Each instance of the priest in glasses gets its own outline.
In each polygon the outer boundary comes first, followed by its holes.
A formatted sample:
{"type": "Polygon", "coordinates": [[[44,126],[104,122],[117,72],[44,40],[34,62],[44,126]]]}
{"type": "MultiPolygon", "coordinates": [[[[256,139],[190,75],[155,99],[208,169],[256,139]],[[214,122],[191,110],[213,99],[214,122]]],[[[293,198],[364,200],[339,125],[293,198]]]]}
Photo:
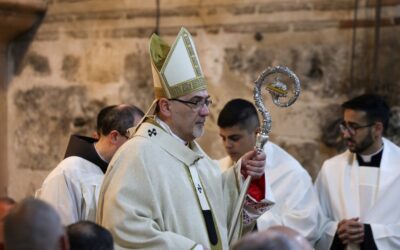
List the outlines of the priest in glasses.
{"type": "Polygon", "coordinates": [[[351,250],[355,249],[368,250],[381,249],[379,250],[400,249],[400,213],[398,206],[400,183],[400,148],[392,142],[384,137],[384,132],[387,127],[390,115],[390,109],[383,97],[375,94],[365,94],[354,98],[342,104],[343,112],[343,120],[339,127],[348,149],[343,153],[325,161],[316,180],[315,185],[323,212],[329,220],[323,230],[321,239],[317,242],[316,249],[344,249],[351,250]]]}
{"type": "Polygon", "coordinates": [[[264,167],[266,156],[263,152],[250,151],[243,156],[236,166],[223,174],[215,161],[211,160],[195,140],[203,134],[205,121],[210,112],[209,107],[211,100],[192,37],[186,29],[182,28],[171,47],[157,35],[153,35],[150,40],[150,56],[154,82],[155,99],[141,123],[131,130],[131,139],[118,150],[109,165],[101,190],[97,218],[97,222],[110,230],[115,238],[115,249],[229,249],[228,234],[239,192],[244,179],[248,174],[254,178],[246,197],[244,208],[233,235],[235,239],[253,228],[256,219],[272,205],[265,189],[264,167]]]}

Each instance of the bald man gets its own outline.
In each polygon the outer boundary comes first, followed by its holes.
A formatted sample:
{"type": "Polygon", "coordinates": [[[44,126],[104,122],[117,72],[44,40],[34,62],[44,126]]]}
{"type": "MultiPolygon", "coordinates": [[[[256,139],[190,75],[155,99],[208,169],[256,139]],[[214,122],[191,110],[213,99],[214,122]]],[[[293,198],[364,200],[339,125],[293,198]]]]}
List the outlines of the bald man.
{"type": "Polygon", "coordinates": [[[28,198],[16,205],[5,218],[4,223],[4,235],[5,249],[14,250],[69,250],[68,240],[63,227],[59,216],[55,210],[48,204],[40,200],[28,198]]]}
{"type": "Polygon", "coordinates": [[[312,248],[308,241],[301,235],[296,231],[288,227],[282,226],[273,226],[269,228],[269,229],[248,235],[237,242],[233,245],[232,250],[312,250],[312,248]]]}

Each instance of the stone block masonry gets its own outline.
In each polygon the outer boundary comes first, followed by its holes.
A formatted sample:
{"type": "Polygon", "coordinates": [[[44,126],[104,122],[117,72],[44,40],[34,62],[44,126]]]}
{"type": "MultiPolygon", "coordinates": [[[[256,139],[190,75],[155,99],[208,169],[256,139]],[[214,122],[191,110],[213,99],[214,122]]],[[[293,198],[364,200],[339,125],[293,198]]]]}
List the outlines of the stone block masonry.
{"type": "MultiPolygon", "coordinates": [[[[159,34],[171,43],[181,26],[185,26],[194,35],[203,70],[208,80],[209,92],[214,102],[206,127],[205,136],[198,140],[213,158],[225,156],[216,122],[219,112],[225,103],[232,98],[244,98],[252,101],[252,83],[267,66],[286,65],[298,75],[302,83],[302,93],[297,103],[288,109],[277,109],[266,96],[267,104],[273,119],[271,139],[285,148],[297,158],[314,178],[317,174],[322,161],[343,150],[336,124],[341,115],[340,105],[343,101],[360,93],[376,90],[377,83],[372,82],[372,58],[374,46],[374,22],[375,2],[361,0],[358,13],[356,46],[353,60],[351,48],[354,7],[354,0],[331,1],[309,0],[262,1],[208,0],[198,1],[164,0],[160,2],[159,34]],[[354,79],[350,82],[350,65],[352,59],[354,64],[354,79]]],[[[21,61],[12,72],[13,76],[7,91],[9,111],[7,140],[11,146],[7,156],[11,159],[8,169],[12,183],[9,188],[9,194],[17,198],[30,194],[38,187],[49,172],[62,158],[70,133],[92,134],[96,114],[103,105],[123,103],[133,103],[146,111],[154,97],[148,51],[148,38],[156,29],[156,1],[122,0],[54,0],[49,2],[47,13],[21,61]]],[[[381,82],[388,86],[384,93],[393,106],[399,106],[400,82],[399,68],[400,56],[400,0],[383,0],[380,57],[379,65],[381,82]]],[[[392,121],[388,136],[400,143],[396,135],[399,126],[397,119],[392,121]]]]}

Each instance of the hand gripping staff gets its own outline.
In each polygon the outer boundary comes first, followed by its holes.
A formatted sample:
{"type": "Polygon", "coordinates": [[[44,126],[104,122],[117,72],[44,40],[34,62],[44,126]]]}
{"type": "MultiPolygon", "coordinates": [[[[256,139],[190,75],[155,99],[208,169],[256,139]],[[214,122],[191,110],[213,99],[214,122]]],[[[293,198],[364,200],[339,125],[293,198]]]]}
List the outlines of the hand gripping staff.
{"type": "MultiPolygon", "coordinates": [[[[270,115],[264,104],[264,100],[261,91],[264,84],[266,89],[272,97],[272,100],[274,104],[280,107],[288,107],[296,101],[300,94],[300,82],[297,76],[289,69],[283,66],[277,66],[275,67],[269,67],[261,73],[261,74],[255,82],[254,91],[253,95],[255,104],[262,117],[262,122],[261,131],[257,134],[255,147],[258,152],[262,152],[264,144],[268,141],[272,120],[270,115]],[[277,73],[277,77],[271,82],[267,82],[267,77],[277,73]],[[284,76],[286,80],[293,84],[292,88],[282,81],[280,76],[284,76]]],[[[244,182],[233,214],[233,219],[231,222],[229,234],[229,243],[232,243],[233,234],[242,211],[244,203],[252,177],[249,175],[244,182]]]]}

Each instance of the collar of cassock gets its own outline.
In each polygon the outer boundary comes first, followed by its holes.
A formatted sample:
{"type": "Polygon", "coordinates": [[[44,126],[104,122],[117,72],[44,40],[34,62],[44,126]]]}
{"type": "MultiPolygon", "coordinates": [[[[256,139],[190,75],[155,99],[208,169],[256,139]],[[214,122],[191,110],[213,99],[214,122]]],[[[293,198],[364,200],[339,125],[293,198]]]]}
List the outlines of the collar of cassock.
{"type": "Polygon", "coordinates": [[[94,164],[98,166],[102,171],[104,173],[105,173],[107,169],[108,163],[101,159],[101,158],[98,154],[93,144],[99,140],[92,138],[84,136],[76,135],[72,135],[68,144],[64,159],[71,156],[77,156],[89,161],[94,164]]]}
{"type": "Polygon", "coordinates": [[[359,166],[368,167],[378,167],[379,169],[381,161],[383,152],[383,147],[382,145],[381,149],[374,153],[370,155],[364,155],[356,154],[357,159],[359,166]]]}
{"type": "Polygon", "coordinates": [[[187,147],[184,141],[173,134],[170,130],[163,127],[157,122],[155,117],[149,115],[137,130],[134,136],[142,136],[155,141],[157,145],[158,145],[168,152],[176,158],[184,163],[185,165],[190,166],[200,159],[204,157],[205,154],[200,148],[195,141],[191,141],[187,147]]]}

